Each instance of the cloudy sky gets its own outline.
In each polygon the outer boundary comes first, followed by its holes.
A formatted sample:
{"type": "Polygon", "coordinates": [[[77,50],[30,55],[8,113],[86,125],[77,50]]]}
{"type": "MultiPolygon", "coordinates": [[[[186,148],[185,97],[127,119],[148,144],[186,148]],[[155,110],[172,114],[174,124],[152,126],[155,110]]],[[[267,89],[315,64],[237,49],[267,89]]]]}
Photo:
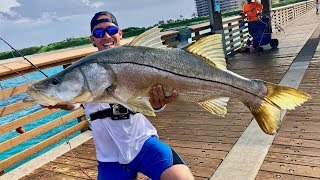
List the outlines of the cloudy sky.
{"type": "MultiPolygon", "coordinates": [[[[155,24],[160,20],[177,19],[182,15],[187,18],[190,18],[192,14],[196,12],[194,0],[112,0],[114,1],[106,0],[0,0],[0,36],[7,41],[14,47],[18,49],[33,46],[45,45],[52,42],[57,42],[73,37],[83,37],[89,35],[89,25],[91,18],[95,12],[106,10],[113,12],[117,18],[120,27],[123,28],[135,26],[140,27],[146,27],[155,24]]],[[[0,52],[7,51],[11,49],[1,41],[0,44],[0,52]]]]}

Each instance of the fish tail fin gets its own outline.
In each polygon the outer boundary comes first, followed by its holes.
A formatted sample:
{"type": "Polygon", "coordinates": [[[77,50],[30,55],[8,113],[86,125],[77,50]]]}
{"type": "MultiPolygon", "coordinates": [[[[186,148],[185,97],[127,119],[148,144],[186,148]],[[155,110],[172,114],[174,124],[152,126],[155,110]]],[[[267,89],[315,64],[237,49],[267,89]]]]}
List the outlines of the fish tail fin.
{"type": "Polygon", "coordinates": [[[264,83],[267,88],[267,93],[261,103],[259,107],[248,107],[262,130],[266,133],[271,135],[276,133],[278,129],[281,120],[280,115],[281,110],[287,110],[285,109],[291,110],[298,106],[299,106],[309,99],[311,99],[310,95],[300,90],[288,87],[286,87],[270,83],[264,82],[264,83]]]}

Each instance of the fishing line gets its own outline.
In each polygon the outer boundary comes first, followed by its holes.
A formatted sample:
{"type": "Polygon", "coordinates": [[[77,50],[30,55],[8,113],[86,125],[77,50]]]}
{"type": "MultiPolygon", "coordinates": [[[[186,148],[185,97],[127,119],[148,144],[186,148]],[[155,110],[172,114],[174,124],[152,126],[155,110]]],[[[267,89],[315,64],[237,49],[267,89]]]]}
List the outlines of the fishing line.
{"type": "MultiPolygon", "coordinates": [[[[78,160],[77,160],[75,155],[73,151],[72,150],[71,144],[69,139],[66,133],[65,135],[65,140],[68,142],[65,142],[69,145],[70,151],[72,155],[72,157],[76,162],[80,169],[89,179],[94,180],[94,178],[93,178],[83,169],[78,160]]],[[[65,132],[67,129],[67,128],[62,116],[61,112],[59,111],[60,118],[62,122],[64,130],[65,132]]]]}
{"type": "Polygon", "coordinates": [[[1,37],[0,36],[0,40],[1,40],[5,43],[12,49],[16,52],[22,57],[23,57],[23,59],[29,62],[34,68],[40,72],[46,77],[48,77],[44,72],[35,65],[23,55],[13,47],[6,41],[1,37]]]}
{"type": "MultiPolygon", "coordinates": [[[[3,98],[6,102],[7,106],[11,105],[10,104],[9,100],[7,99],[3,93],[1,94],[3,94],[3,98]]],[[[12,113],[12,117],[14,121],[16,119],[14,113],[12,113]]],[[[4,89],[1,83],[0,82],[0,87],[3,92],[4,89]]]]}

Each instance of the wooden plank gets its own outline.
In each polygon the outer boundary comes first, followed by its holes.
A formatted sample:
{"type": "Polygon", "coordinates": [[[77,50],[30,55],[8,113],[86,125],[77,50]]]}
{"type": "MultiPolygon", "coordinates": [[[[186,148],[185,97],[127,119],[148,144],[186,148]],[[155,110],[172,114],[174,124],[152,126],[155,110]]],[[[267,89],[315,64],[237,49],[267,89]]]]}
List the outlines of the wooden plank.
{"type": "MultiPolygon", "coordinates": [[[[320,137],[318,137],[319,133],[317,132],[313,132],[297,131],[285,131],[281,130],[278,134],[278,136],[285,137],[289,137],[294,139],[298,139],[315,140],[320,140],[320,137]]],[[[286,126],[285,124],[284,126],[286,126]]]]}
{"type": "Polygon", "coordinates": [[[201,131],[179,130],[179,132],[176,132],[178,131],[173,129],[171,130],[159,130],[158,133],[161,136],[168,136],[185,135],[203,136],[208,136],[225,137],[238,137],[240,136],[242,132],[226,131],[211,131],[207,130],[201,131]]]}
{"type": "Polygon", "coordinates": [[[16,86],[12,88],[10,88],[0,91],[1,97],[0,95],[0,100],[3,99],[16,95],[26,92],[27,88],[31,85],[29,84],[23,84],[25,85],[16,86]]]}
{"type": "Polygon", "coordinates": [[[203,167],[197,166],[191,166],[191,169],[189,166],[191,173],[195,176],[204,177],[209,178],[211,176],[212,172],[212,168],[203,167]]]}
{"type": "Polygon", "coordinates": [[[209,128],[206,126],[221,125],[245,125],[252,120],[253,115],[252,117],[249,113],[248,116],[245,118],[248,120],[235,119],[233,120],[229,119],[225,119],[218,117],[212,116],[210,113],[209,116],[196,117],[194,116],[181,116],[175,115],[178,117],[173,119],[172,117],[165,115],[157,117],[161,120],[158,121],[162,123],[162,125],[166,125],[168,124],[171,126],[181,127],[191,125],[200,125],[196,128],[204,127],[202,128],[209,128]],[[198,119],[199,123],[193,119],[191,118],[195,118],[198,119]],[[190,121],[185,119],[183,118],[187,118],[191,120],[190,121]]]}
{"type": "Polygon", "coordinates": [[[84,165],[86,164],[82,164],[83,167],[80,167],[81,166],[74,164],[76,165],[72,166],[55,162],[51,162],[51,163],[46,164],[40,168],[47,171],[51,171],[57,173],[63,174],[69,176],[84,179],[91,179],[85,174],[88,174],[91,178],[95,178],[97,175],[96,165],[92,165],[88,164],[85,166],[84,165]],[[81,168],[86,172],[84,174],[81,170],[81,168]]]}
{"type": "Polygon", "coordinates": [[[19,162],[29,157],[37,152],[46,148],[71,135],[78,131],[87,127],[88,126],[88,122],[86,121],[81,121],[80,123],[70,128],[69,128],[65,131],[59,133],[45,140],[40,143],[21,152],[17,154],[12,156],[9,158],[2,161],[0,161],[0,171],[2,171],[7,168],[12,166],[18,162],[19,162]]]}
{"type": "Polygon", "coordinates": [[[161,32],[161,39],[164,41],[170,38],[177,37],[179,33],[178,31],[174,30],[171,30],[167,31],[161,32]]]}
{"type": "Polygon", "coordinates": [[[22,117],[18,119],[0,126],[0,135],[15,129],[19,127],[23,126],[36,120],[44,117],[54,113],[60,110],[58,109],[52,109],[44,108],[40,110],[22,117]]]}
{"type": "MultiPolygon", "coordinates": [[[[31,66],[23,65],[25,66],[21,67],[18,62],[17,64],[13,64],[13,66],[18,67],[20,68],[10,68],[9,70],[2,72],[0,72],[0,80],[4,80],[10,78],[11,78],[18,76],[22,76],[16,72],[20,72],[21,70],[25,73],[24,74],[37,71],[31,66]]],[[[42,65],[40,66],[39,64],[38,68],[43,69],[47,69],[53,67],[60,66],[68,64],[72,64],[72,63],[77,61],[84,56],[81,57],[73,59],[68,59],[56,62],[51,63],[51,64],[42,65]]],[[[3,66],[2,64],[1,66],[3,66]]]]}
{"type": "MultiPolygon", "coordinates": [[[[226,47],[230,47],[242,41],[243,41],[243,39],[239,39],[237,40],[232,42],[228,44],[226,44],[226,47]]],[[[244,38],[249,37],[247,36],[249,35],[242,37],[244,38]]]]}
{"type": "Polygon", "coordinates": [[[209,29],[210,27],[210,22],[207,22],[199,24],[190,26],[187,27],[190,28],[192,32],[198,32],[202,30],[209,29]]]}
{"type": "Polygon", "coordinates": [[[242,31],[244,33],[248,33],[248,28],[242,29],[238,28],[240,29],[236,29],[234,30],[224,34],[225,37],[229,36],[237,32],[241,32],[242,31]]]}
{"type": "Polygon", "coordinates": [[[279,173],[283,173],[293,175],[303,176],[307,177],[316,178],[320,178],[320,167],[306,166],[293,164],[289,164],[276,162],[271,162],[267,161],[269,162],[264,162],[260,169],[263,171],[271,171],[279,173]]]}
{"type": "Polygon", "coordinates": [[[238,132],[242,132],[245,130],[246,126],[246,125],[241,126],[235,125],[217,126],[213,126],[211,127],[205,126],[201,128],[196,127],[192,127],[192,125],[183,127],[171,127],[155,124],[155,125],[159,132],[160,131],[165,131],[163,132],[170,131],[176,131],[177,134],[182,133],[184,132],[180,130],[183,129],[186,131],[191,131],[189,132],[198,131],[227,131],[238,132]],[[206,127],[208,128],[205,128],[206,127]]]}
{"type": "Polygon", "coordinates": [[[20,180],[24,180],[39,179],[49,179],[53,180],[53,179],[70,180],[83,180],[83,178],[80,178],[56,172],[51,170],[48,170],[40,168],[34,171],[30,174],[21,178],[20,180]],[[52,178],[53,177],[55,178],[52,178]]]}
{"type": "Polygon", "coordinates": [[[227,30],[232,29],[236,27],[238,27],[240,30],[240,25],[242,24],[239,23],[234,24],[229,26],[223,27],[223,30],[227,30]]]}
{"type": "Polygon", "coordinates": [[[211,158],[218,159],[222,159],[229,153],[226,151],[221,151],[211,150],[197,149],[187,148],[175,147],[175,149],[181,156],[185,156],[194,158],[194,157],[211,158]]]}
{"type": "Polygon", "coordinates": [[[241,30],[240,28],[238,31],[239,32],[241,33],[235,34],[237,35],[233,35],[230,37],[225,39],[225,42],[227,42],[234,39],[238,37],[240,37],[241,40],[244,40],[244,37],[247,37],[249,34],[247,32],[240,32],[241,30]],[[240,36],[245,36],[241,38],[240,36]]]}
{"type": "Polygon", "coordinates": [[[309,156],[303,155],[299,155],[280,153],[269,153],[266,157],[266,161],[279,162],[290,164],[296,164],[300,165],[311,166],[315,167],[316,166],[320,167],[320,157],[309,156]]]}
{"type": "Polygon", "coordinates": [[[276,172],[264,171],[259,171],[258,176],[257,174],[256,180],[272,180],[276,179],[283,180],[318,180],[318,178],[307,177],[303,176],[292,175],[283,173],[276,172]]]}
{"type": "MultiPolygon", "coordinates": [[[[167,140],[184,140],[182,141],[192,140],[194,142],[214,143],[218,143],[233,144],[237,141],[238,138],[221,137],[217,137],[201,136],[183,135],[176,135],[173,137],[166,137],[167,140]]],[[[163,138],[165,137],[161,137],[161,139],[163,138]]]]}
{"type": "MultiPolygon", "coordinates": [[[[320,128],[319,130],[320,123],[318,122],[313,123],[312,121],[307,124],[309,125],[295,124],[287,124],[284,126],[282,128],[283,131],[293,131],[291,132],[295,131],[298,132],[296,131],[303,132],[315,132],[319,133],[320,131],[319,132],[320,128]]],[[[315,107],[314,110],[318,109],[320,107],[315,107]]],[[[306,119],[307,121],[309,120],[307,119],[306,119]]],[[[288,117],[290,116],[289,114],[288,117]]],[[[311,108],[310,110],[312,110],[311,108]]]]}
{"type": "MultiPolygon", "coordinates": [[[[73,166],[77,164],[78,162],[81,166],[82,164],[87,165],[93,165],[97,166],[98,164],[97,160],[87,159],[84,158],[80,156],[69,156],[63,155],[59,157],[54,160],[55,162],[63,164],[73,165],[73,166]]],[[[76,148],[71,151],[78,151],[78,149],[76,148]]]]}
{"type": "Polygon", "coordinates": [[[237,16],[233,16],[228,18],[223,18],[222,21],[223,25],[230,23],[237,22],[243,19],[242,18],[242,17],[238,15],[237,16]]]}
{"type": "Polygon", "coordinates": [[[234,52],[240,48],[241,47],[243,46],[240,44],[238,45],[232,47],[234,48],[231,48],[226,51],[228,53],[226,54],[234,52]]]}
{"type": "MultiPolygon", "coordinates": [[[[204,167],[208,167],[210,168],[215,167],[219,165],[221,163],[222,159],[216,159],[208,157],[196,157],[184,156],[182,157],[183,159],[189,167],[196,166],[204,167]]],[[[209,171],[210,173],[210,170],[209,171]]]]}
{"type": "Polygon", "coordinates": [[[28,140],[33,138],[50,130],[54,128],[70,121],[84,114],[84,110],[79,108],[79,109],[61,117],[56,118],[56,119],[38,127],[30,131],[28,131],[24,133],[9,140],[5,141],[0,144],[0,152],[3,152],[16,146],[28,140]]]}
{"type": "Polygon", "coordinates": [[[174,47],[178,45],[179,43],[179,41],[173,41],[175,42],[168,43],[167,46],[170,47],[174,47]]]}
{"type": "Polygon", "coordinates": [[[316,140],[311,140],[297,139],[282,137],[276,137],[275,142],[274,140],[274,144],[290,145],[292,146],[313,147],[315,148],[320,147],[320,141],[316,140]]]}
{"type": "Polygon", "coordinates": [[[25,103],[21,101],[18,102],[1,108],[0,109],[0,116],[5,116],[9,114],[13,113],[17,111],[19,111],[32,106],[36,104],[33,102],[27,102],[25,103]]]}

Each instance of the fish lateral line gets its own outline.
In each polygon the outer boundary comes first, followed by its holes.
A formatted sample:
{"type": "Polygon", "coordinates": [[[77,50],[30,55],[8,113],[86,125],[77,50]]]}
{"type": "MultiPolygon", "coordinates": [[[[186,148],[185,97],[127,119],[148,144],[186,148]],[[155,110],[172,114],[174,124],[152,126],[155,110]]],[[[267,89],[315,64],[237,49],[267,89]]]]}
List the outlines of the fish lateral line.
{"type": "Polygon", "coordinates": [[[131,64],[143,66],[153,68],[169,73],[179,76],[192,79],[200,80],[209,82],[222,84],[245,92],[261,99],[262,100],[263,98],[258,95],[253,93],[237,87],[230,84],[224,83],[225,82],[216,81],[208,79],[201,78],[192,76],[189,76],[177,73],[164,69],[154,66],[146,64],[143,64],[135,62],[129,61],[125,61],[127,62],[106,62],[106,64],[131,64]]]}

